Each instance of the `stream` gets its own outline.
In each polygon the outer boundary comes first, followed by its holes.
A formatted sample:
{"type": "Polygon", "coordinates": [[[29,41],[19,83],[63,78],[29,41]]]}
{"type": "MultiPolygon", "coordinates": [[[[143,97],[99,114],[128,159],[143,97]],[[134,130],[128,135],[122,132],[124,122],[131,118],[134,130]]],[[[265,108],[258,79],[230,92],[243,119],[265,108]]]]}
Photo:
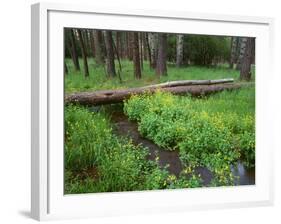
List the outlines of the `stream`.
{"type": "MultiPolygon", "coordinates": [[[[127,117],[122,112],[118,111],[111,114],[111,119],[115,126],[114,132],[118,135],[131,138],[134,145],[141,145],[149,150],[148,160],[154,160],[158,154],[159,160],[159,165],[162,167],[169,165],[167,169],[171,174],[178,176],[183,168],[181,161],[179,157],[179,150],[172,151],[164,150],[162,149],[151,141],[141,136],[138,130],[136,122],[129,121],[127,117]]],[[[236,167],[231,168],[233,175],[240,177],[235,183],[235,185],[255,185],[255,168],[248,169],[241,163],[243,162],[238,162],[236,167]]],[[[213,177],[211,171],[204,167],[198,167],[195,172],[198,174],[200,174],[203,181],[203,185],[208,185],[211,181],[213,177]]]]}

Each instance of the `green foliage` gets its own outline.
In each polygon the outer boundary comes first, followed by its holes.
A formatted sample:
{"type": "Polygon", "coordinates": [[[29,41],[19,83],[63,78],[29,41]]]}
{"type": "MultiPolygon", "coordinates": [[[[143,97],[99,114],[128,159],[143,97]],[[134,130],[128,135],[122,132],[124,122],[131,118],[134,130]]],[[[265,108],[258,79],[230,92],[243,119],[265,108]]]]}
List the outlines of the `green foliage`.
{"type": "Polygon", "coordinates": [[[254,166],[255,157],[254,96],[253,88],[246,89],[230,92],[224,92],[208,98],[198,99],[193,99],[186,97],[175,96],[160,91],[153,95],[132,96],[129,100],[124,103],[124,112],[128,115],[129,119],[138,121],[138,129],[142,135],[152,140],[158,145],[164,149],[169,150],[180,149],[180,157],[185,166],[202,166],[206,167],[214,173],[214,179],[211,185],[230,185],[234,180],[230,167],[231,164],[235,164],[238,160],[242,160],[249,167],[254,166]]]}
{"type": "Polygon", "coordinates": [[[216,64],[219,62],[223,61],[227,61],[229,60],[230,50],[230,39],[226,37],[209,36],[203,35],[187,35],[189,36],[185,36],[184,43],[185,48],[184,49],[185,52],[188,52],[185,57],[187,57],[193,64],[200,65],[210,65],[214,63],[216,64]]]}
{"type": "Polygon", "coordinates": [[[158,161],[147,161],[148,151],[141,146],[135,146],[130,139],[120,138],[113,134],[107,117],[101,113],[94,113],[85,108],[70,105],[66,107],[65,112],[65,183],[65,193],[77,193],[110,192],[139,190],[160,189],[199,186],[201,182],[199,177],[195,175],[177,178],[171,176],[165,168],[160,168],[158,161]]]}
{"type": "MultiPolygon", "coordinates": [[[[229,61],[230,54],[231,48],[231,42],[229,37],[210,36],[204,35],[184,35],[184,41],[183,45],[184,49],[184,53],[183,55],[185,64],[205,65],[209,65],[216,64],[229,61]]],[[[167,46],[168,44],[167,53],[167,57],[169,62],[176,62],[176,47],[177,41],[176,35],[168,35],[167,46]]]]}
{"type": "Polygon", "coordinates": [[[100,162],[103,158],[103,151],[109,151],[117,145],[116,139],[112,138],[111,129],[107,120],[103,115],[96,113],[90,113],[84,108],[76,106],[69,106],[65,108],[65,165],[66,169],[77,170],[82,170],[88,167],[93,166],[100,162]]]}

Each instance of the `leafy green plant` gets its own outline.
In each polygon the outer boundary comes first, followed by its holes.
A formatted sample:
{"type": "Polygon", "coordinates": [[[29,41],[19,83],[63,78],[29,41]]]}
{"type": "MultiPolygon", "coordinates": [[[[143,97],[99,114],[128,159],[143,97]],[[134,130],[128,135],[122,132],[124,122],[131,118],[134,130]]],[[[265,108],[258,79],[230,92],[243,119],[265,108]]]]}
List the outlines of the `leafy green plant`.
{"type": "Polygon", "coordinates": [[[147,160],[148,150],[140,146],[135,146],[130,139],[117,137],[112,131],[108,118],[102,113],[91,112],[86,108],[71,105],[66,107],[65,114],[65,128],[66,132],[65,137],[65,193],[110,192],[157,189],[163,189],[170,188],[199,186],[200,183],[195,181],[194,176],[184,177],[179,178],[175,177],[171,178],[169,172],[164,168],[160,167],[157,160],[153,161],[147,160]]]}
{"type": "Polygon", "coordinates": [[[247,102],[252,102],[250,98],[253,97],[252,91],[249,87],[249,90],[235,91],[231,93],[222,93],[212,97],[194,100],[188,97],[173,96],[171,94],[159,91],[152,95],[134,96],[124,103],[124,112],[128,115],[129,119],[137,121],[139,130],[142,135],[154,141],[154,143],[166,150],[172,150],[179,149],[181,161],[186,167],[199,165],[206,167],[215,174],[212,184],[217,186],[233,184],[235,178],[232,174],[230,167],[241,159],[249,167],[254,166],[255,150],[255,145],[254,134],[255,130],[254,123],[254,115],[251,109],[255,104],[248,106],[247,102]],[[240,106],[248,108],[245,113],[240,113],[246,110],[240,106]]]}

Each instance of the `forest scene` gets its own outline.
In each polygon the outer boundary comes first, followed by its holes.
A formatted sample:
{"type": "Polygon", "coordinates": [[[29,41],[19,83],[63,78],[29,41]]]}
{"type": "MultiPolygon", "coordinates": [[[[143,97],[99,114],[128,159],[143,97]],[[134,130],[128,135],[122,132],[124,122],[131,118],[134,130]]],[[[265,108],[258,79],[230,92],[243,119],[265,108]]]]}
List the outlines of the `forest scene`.
{"type": "Polygon", "coordinates": [[[65,194],[133,191],[188,188],[255,185],[255,38],[249,37],[162,33],[64,28],[64,85],[65,92],[64,125],[65,129],[64,138],[65,194]]]}

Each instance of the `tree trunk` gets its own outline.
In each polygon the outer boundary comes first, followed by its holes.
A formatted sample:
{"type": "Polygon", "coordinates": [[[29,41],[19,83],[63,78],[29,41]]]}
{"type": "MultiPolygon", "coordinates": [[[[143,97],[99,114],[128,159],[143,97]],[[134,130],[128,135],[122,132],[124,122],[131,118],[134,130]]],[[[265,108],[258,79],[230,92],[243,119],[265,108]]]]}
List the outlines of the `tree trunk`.
{"type": "Polygon", "coordinates": [[[240,70],[241,69],[241,65],[244,55],[246,46],[247,38],[248,37],[242,37],[241,39],[240,37],[239,55],[237,61],[237,63],[236,70],[240,70]]]}
{"type": "Polygon", "coordinates": [[[147,49],[147,55],[148,53],[147,57],[149,61],[150,68],[152,68],[151,54],[151,50],[149,42],[148,33],[146,33],[145,38],[145,45],[147,49]]]}
{"type": "Polygon", "coordinates": [[[143,57],[144,55],[143,60],[146,61],[148,60],[148,51],[146,41],[146,34],[144,31],[142,34],[143,51],[143,57]]]}
{"type": "Polygon", "coordinates": [[[104,57],[102,45],[102,32],[98,30],[94,30],[93,33],[94,38],[95,52],[95,58],[96,64],[100,65],[104,65],[104,57]]]}
{"type": "Polygon", "coordinates": [[[90,44],[92,51],[92,55],[95,59],[96,55],[95,57],[96,54],[95,51],[96,53],[94,40],[93,31],[92,30],[88,30],[89,40],[90,38],[90,44]]]}
{"type": "Polygon", "coordinates": [[[139,41],[138,32],[134,32],[132,33],[133,37],[132,39],[133,53],[134,70],[134,75],[136,79],[141,79],[141,71],[140,62],[139,41]]]}
{"type": "Polygon", "coordinates": [[[156,74],[159,76],[166,76],[167,74],[167,68],[166,64],[167,56],[167,34],[159,33],[158,36],[158,53],[157,57],[156,74]]]}
{"type": "Polygon", "coordinates": [[[124,59],[128,59],[128,39],[127,41],[128,37],[126,36],[128,36],[127,32],[124,32],[123,37],[123,49],[122,56],[124,59]]]}
{"type": "Polygon", "coordinates": [[[64,73],[65,75],[68,74],[68,70],[65,60],[64,62],[64,73]]]}
{"type": "Polygon", "coordinates": [[[237,61],[237,53],[238,41],[238,37],[232,37],[231,40],[231,50],[230,61],[229,68],[233,69],[234,67],[234,65],[237,61]]]}
{"type": "Polygon", "coordinates": [[[143,38],[142,37],[143,33],[139,33],[139,48],[140,62],[140,66],[142,71],[143,69],[143,50],[142,45],[143,47],[143,41],[142,43],[143,38]]]}
{"type": "Polygon", "coordinates": [[[71,28],[69,32],[70,44],[70,52],[71,56],[74,66],[74,67],[76,71],[80,71],[80,67],[78,55],[77,50],[77,48],[75,40],[74,30],[72,29],[71,28]]]}
{"type": "Polygon", "coordinates": [[[130,33],[128,32],[126,32],[125,37],[125,48],[126,50],[125,51],[126,57],[129,61],[130,59],[130,33]]]}
{"type": "Polygon", "coordinates": [[[89,31],[85,29],[81,29],[82,39],[83,39],[85,51],[87,56],[90,55],[91,51],[90,53],[91,48],[89,43],[90,43],[88,36],[88,35],[87,31],[89,31]]]}
{"type": "Polygon", "coordinates": [[[156,68],[157,52],[157,37],[156,35],[158,34],[152,33],[148,33],[148,40],[150,48],[151,59],[150,68],[154,69],[156,68]]]}
{"type": "Polygon", "coordinates": [[[183,63],[183,45],[184,35],[180,34],[178,34],[177,37],[177,48],[176,55],[177,53],[176,58],[176,65],[177,67],[181,67],[183,63]]]}
{"type": "Polygon", "coordinates": [[[89,72],[88,68],[87,55],[84,42],[81,31],[80,29],[77,29],[77,34],[78,36],[81,49],[82,56],[83,60],[84,74],[85,78],[89,77],[89,72]]]}
{"type": "Polygon", "coordinates": [[[129,99],[131,95],[138,95],[142,94],[153,93],[160,90],[166,92],[171,92],[172,94],[181,95],[190,94],[193,96],[201,96],[219,92],[226,90],[232,90],[240,88],[242,86],[239,84],[223,84],[205,85],[189,85],[185,86],[163,87],[162,88],[156,87],[144,87],[134,88],[119,90],[106,90],[91,92],[74,93],[66,96],[65,101],[66,104],[73,103],[78,103],[81,105],[97,105],[117,103],[123,102],[123,100],[129,99]]]}
{"type": "Polygon", "coordinates": [[[106,60],[107,74],[110,77],[115,77],[116,75],[115,65],[114,58],[113,44],[112,33],[111,31],[104,31],[105,44],[106,48],[107,56],[106,60]]]}
{"type": "Polygon", "coordinates": [[[244,55],[243,56],[243,60],[241,62],[240,76],[240,80],[244,80],[249,81],[251,78],[251,66],[253,55],[252,57],[253,51],[254,38],[247,38],[246,44],[245,47],[244,55]]]}
{"type": "Polygon", "coordinates": [[[251,63],[254,64],[255,64],[255,44],[256,46],[255,42],[255,38],[253,38],[254,40],[253,39],[252,50],[252,58],[251,63]]]}
{"type": "Polygon", "coordinates": [[[116,31],[116,46],[119,57],[121,58],[123,57],[122,54],[122,40],[121,42],[122,38],[122,32],[116,31]]]}

